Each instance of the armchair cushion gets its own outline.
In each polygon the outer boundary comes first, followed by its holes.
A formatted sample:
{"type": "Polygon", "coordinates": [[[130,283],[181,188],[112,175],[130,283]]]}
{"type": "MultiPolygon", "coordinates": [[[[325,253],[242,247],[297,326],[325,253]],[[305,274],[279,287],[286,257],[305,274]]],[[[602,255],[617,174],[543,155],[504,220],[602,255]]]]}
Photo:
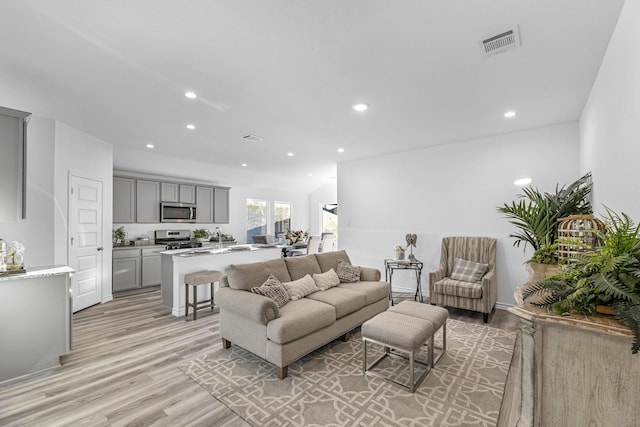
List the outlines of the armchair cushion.
{"type": "Polygon", "coordinates": [[[435,291],[438,293],[453,296],[478,299],[478,298],[482,298],[482,283],[461,281],[450,278],[445,278],[435,283],[435,291]]]}
{"type": "Polygon", "coordinates": [[[488,269],[488,264],[475,262],[459,258],[455,258],[453,270],[449,277],[454,280],[464,282],[480,282],[488,269]]]}

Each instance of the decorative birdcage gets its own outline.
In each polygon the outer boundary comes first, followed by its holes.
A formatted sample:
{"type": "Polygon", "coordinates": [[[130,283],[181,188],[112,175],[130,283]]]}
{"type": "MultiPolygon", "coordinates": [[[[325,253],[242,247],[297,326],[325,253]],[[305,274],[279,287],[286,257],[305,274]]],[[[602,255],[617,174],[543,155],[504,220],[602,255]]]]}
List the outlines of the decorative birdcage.
{"type": "Polygon", "coordinates": [[[597,242],[597,236],[595,231],[604,230],[605,226],[603,222],[599,220],[592,215],[573,215],[558,219],[558,237],[557,241],[558,247],[557,251],[558,255],[559,263],[571,263],[579,254],[593,250],[597,242]]]}

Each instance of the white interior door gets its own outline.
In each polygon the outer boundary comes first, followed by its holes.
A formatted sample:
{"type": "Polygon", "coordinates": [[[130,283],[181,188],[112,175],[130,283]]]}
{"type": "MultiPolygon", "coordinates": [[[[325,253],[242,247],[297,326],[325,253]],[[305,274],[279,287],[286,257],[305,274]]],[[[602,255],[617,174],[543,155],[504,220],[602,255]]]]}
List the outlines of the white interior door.
{"type": "Polygon", "coordinates": [[[69,232],[69,264],[74,270],[72,291],[73,295],[73,313],[101,302],[102,296],[103,236],[102,195],[103,185],[102,181],[84,178],[72,175],[70,179],[69,232]]]}

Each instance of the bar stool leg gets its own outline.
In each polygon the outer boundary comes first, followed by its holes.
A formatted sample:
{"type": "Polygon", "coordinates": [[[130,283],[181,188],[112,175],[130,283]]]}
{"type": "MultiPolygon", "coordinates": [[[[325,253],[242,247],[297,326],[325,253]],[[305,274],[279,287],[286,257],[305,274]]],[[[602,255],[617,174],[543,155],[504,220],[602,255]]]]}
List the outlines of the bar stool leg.
{"type": "Polygon", "coordinates": [[[189,306],[189,285],[185,283],[185,318],[188,318],[189,306]]]}
{"type": "Polygon", "coordinates": [[[193,301],[194,299],[193,314],[194,312],[193,319],[194,321],[197,320],[197,300],[198,302],[197,294],[197,285],[193,287],[193,301]]]}
{"type": "Polygon", "coordinates": [[[211,282],[210,285],[210,301],[211,309],[213,312],[214,308],[214,282],[211,282]]]}

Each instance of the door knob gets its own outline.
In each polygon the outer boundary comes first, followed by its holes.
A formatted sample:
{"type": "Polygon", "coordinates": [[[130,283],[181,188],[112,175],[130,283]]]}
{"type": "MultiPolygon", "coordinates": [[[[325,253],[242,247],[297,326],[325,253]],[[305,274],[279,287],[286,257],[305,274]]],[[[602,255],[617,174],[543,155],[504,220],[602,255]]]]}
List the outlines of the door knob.
{"type": "Polygon", "coordinates": [[[97,251],[103,251],[104,248],[103,247],[99,247],[98,246],[97,251]]]}

